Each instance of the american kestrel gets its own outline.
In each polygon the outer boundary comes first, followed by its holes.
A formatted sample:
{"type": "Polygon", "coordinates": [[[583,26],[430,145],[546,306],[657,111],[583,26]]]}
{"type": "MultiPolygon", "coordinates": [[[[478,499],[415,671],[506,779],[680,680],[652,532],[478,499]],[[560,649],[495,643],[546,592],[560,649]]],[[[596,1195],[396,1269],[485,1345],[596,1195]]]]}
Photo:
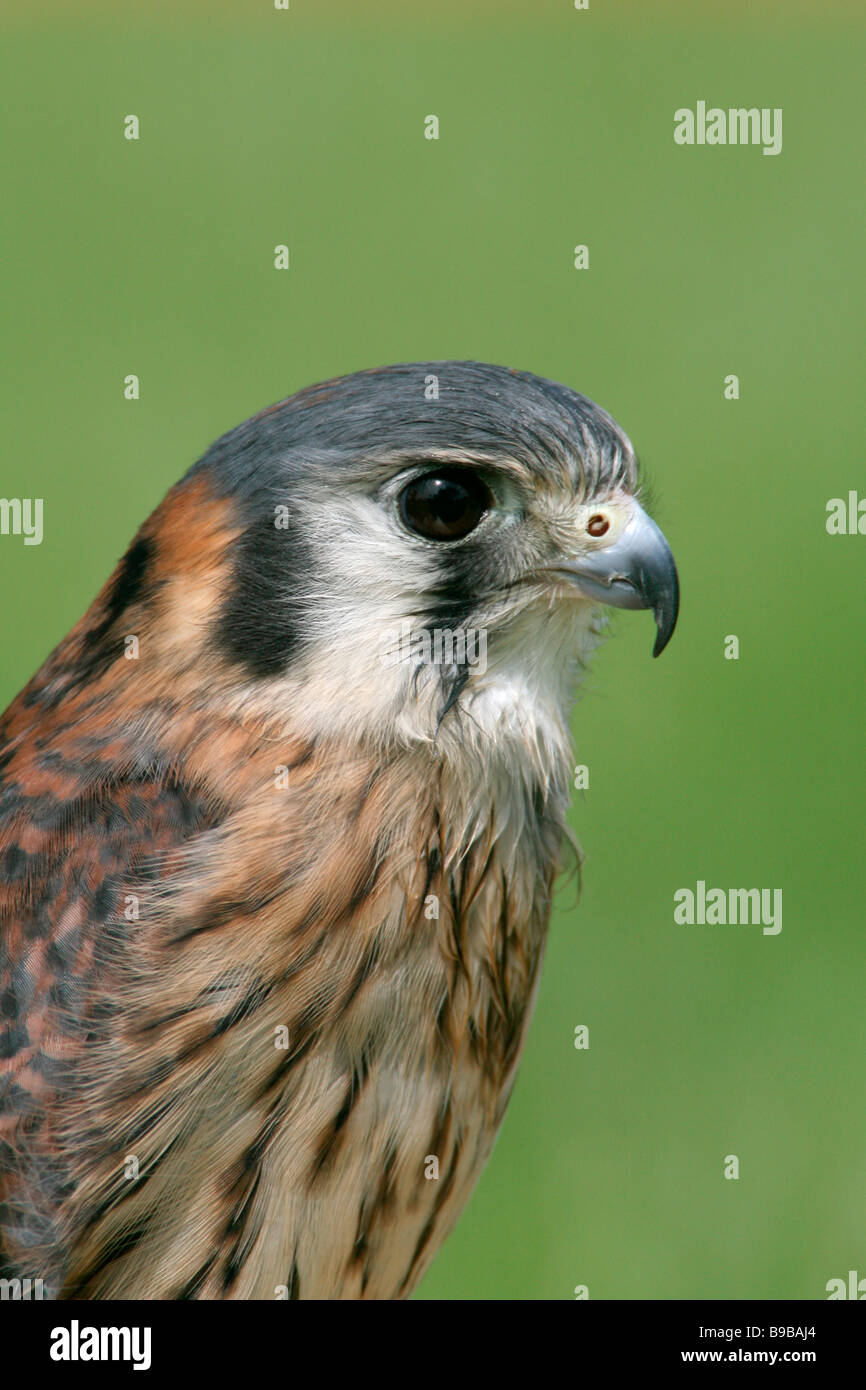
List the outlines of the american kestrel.
{"type": "Polygon", "coordinates": [[[410,1294],[467,1200],[489,1154],[509,1099],[535,996],[571,782],[569,708],[581,668],[601,635],[603,604],[654,611],[659,654],[677,621],[678,582],[669,544],[638,502],[633,446],[607,413],[571,389],[527,373],[470,361],[391,366],[321,383],[265,410],[218,440],[145,521],[105,588],[0,720],[0,1252],[5,1275],[42,1280],[54,1298],[403,1298],[410,1294]]]}

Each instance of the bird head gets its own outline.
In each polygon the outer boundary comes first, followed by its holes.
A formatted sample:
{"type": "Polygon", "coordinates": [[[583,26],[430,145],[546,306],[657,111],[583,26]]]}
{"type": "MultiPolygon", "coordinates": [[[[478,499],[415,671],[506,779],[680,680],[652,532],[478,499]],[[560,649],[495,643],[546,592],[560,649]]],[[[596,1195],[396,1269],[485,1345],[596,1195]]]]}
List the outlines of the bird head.
{"type": "Polygon", "coordinates": [[[656,656],[670,639],[678,612],[677,573],[667,541],[637,500],[637,464],[630,441],[606,412],[572,389],[530,374],[475,362],[440,361],[365,371],[314,386],[263,411],[217,441],[145,523],[82,636],[91,654],[98,642],[117,652],[120,632],[148,631],[169,695],[280,722],[300,734],[382,746],[428,745],[443,755],[473,747],[482,759],[510,742],[534,746],[534,764],[544,766],[567,748],[568,709],[581,668],[602,634],[605,606],[651,609],[656,620],[656,656]]]}
{"type": "Polygon", "coordinates": [[[246,699],[290,703],[297,719],[370,737],[435,741],[464,714],[479,737],[539,712],[560,719],[582,662],[600,637],[603,606],[652,610],[657,626],[654,655],[660,654],[674,630],[678,603],[677,573],[669,545],[636,498],[637,462],[630,441],[606,412],[573,390],[530,374],[475,362],[442,361],[381,368],[322,383],[270,408],[219,440],[187,476],[190,483],[205,474],[209,490],[230,499],[236,521],[229,574],[214,636],[246,699]]]}

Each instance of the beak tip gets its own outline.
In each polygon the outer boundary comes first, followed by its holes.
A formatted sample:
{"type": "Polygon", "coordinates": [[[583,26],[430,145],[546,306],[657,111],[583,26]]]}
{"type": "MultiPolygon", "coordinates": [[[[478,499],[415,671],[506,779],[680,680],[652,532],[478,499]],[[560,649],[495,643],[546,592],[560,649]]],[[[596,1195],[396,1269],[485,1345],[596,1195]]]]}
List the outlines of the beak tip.
{"type": "Polygon", "coordinates": [[[654,613],[657,629],[654,645],[652,651],[653,658],[660,656],[670,642],[677,624],[679,601],[678,603],[678,592],[672,607],[665,607],[654,613]]]}

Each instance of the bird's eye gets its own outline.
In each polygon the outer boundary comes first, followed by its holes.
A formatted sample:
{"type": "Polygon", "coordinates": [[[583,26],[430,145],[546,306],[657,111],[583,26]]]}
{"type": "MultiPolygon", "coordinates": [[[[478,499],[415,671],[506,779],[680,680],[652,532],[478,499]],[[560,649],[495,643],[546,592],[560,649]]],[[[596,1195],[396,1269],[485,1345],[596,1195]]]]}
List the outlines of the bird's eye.
{"type": "Polygon", "coordinates": [[[590,535],[597,538],[605,535],[609,529],[610,524],[607,518],[601,514],[595,514],[589,518],[587,525],[587,529],[590,535]]]}
{"type": "Polygon", "coordinates": [[[462,539],[476,527],[493,501],[486,485],[476,474],[465,468],[443,468],[414,478],[403,490],[399,498],[399,508],[403,522],[411,532],[429,539],[448,541],[462,539]]]}

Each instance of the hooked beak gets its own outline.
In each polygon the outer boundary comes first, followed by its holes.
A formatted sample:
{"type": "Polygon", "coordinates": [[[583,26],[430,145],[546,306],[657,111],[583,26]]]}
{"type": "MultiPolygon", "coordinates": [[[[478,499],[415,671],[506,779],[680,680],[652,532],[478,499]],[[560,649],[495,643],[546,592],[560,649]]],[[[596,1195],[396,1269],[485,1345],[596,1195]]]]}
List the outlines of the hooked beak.
{"type": "MultiPolygon", "coordinates": [[[[663,532],[634,499],[630,497],[628,521],[610,545],[602,545],[574,560],[558,564],[555,570],[569,580],[586,597],[615,607],[652,610],[658,628],[652,655],[659,656],[671,638],[676,624],[679,601],[678,577],[674,558],[663,532]]],[[[606,509],[603,504],[598,510],[602,515],[606,509]]]]}

